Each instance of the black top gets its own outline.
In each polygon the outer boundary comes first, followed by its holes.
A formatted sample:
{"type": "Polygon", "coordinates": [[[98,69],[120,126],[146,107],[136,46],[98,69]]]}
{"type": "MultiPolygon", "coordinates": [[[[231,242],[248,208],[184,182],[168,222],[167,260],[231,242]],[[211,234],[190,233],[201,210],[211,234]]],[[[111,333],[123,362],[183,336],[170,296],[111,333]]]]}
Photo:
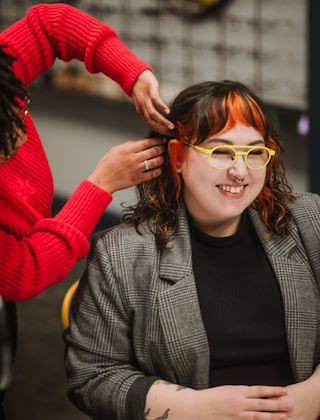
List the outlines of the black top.
{"type": "MultiPolygon", "coordinates": [[[[210,374],[209,387],[224,385],[274,385],[283,386],[294,383],[289,357],[285,330],[284,311],[280,288],[265,253],[252,225],[249,216],[245,213],[242,218],[237,233],[231,236],[222,238],[212,237],[202,232],[194,226],[189,215],[189,220],[192,250],[193,266],[201,313],[210,348],[210,374]]],[[[146,376],[135,381],[130,388],[127,398],[127,407],[131,420],[143,420],[146,396],[150,387],[157,377],[146,376]]]]}
{"type": "Polygon", "coordinates": [[[195,227],[189,217],[194,271],[202,318],[210,346],[210,387],[222,385],[275,385],[284,386],[294,382],[289,358],[285,327],[283,303],[279,286],[259,239],[251,223],[249,216],[245,213],[242,218],[237,233],[228,237],[210,237],[195,227]]]}

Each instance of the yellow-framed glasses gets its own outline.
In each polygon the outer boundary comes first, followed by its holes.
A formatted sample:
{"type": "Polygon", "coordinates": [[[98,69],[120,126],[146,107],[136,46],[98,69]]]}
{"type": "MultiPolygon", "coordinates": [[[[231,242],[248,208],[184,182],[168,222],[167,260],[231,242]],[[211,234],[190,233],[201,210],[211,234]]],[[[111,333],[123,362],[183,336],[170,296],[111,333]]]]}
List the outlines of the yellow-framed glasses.
{"type": "Polygon", "coordinates": [[[229,169],[236,161],[238,156],[242,156],[248,168],[254,170],[258,170],[264,168],[270,161],[272,156],[274,156],[276,152],[268,147],[262,146],[221,145],[217,146],[212,149],[208,149],[186,142],[182,143],[204,154],[208,155],[210,165],[217,169],[229,169]]]}

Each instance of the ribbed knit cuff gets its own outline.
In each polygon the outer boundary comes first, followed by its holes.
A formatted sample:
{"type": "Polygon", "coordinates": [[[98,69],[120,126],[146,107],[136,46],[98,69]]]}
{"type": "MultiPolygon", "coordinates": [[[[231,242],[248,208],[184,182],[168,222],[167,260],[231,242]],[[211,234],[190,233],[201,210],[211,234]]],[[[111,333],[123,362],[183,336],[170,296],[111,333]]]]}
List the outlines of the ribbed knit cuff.
{"type": "Polygon", "coordinates": [[[112,200],[112,196],[110,194],[94,184],[88,181],[83,181],[77,189],[72,195],[65,205],[55,218],[64,222],[72,226],[80,231],[88,238],[98,222],[103,212],[112,200]]]}

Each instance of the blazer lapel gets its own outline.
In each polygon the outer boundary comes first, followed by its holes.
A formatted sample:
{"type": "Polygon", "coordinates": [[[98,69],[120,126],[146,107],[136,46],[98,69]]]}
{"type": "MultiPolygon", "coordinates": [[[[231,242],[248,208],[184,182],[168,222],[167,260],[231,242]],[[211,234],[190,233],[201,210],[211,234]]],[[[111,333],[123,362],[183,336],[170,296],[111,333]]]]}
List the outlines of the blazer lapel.
{"type": "Polygon", "coordinates": [[[314,357],[317,339],[317,326],[319,313],[318,295],[318,291],[302,244],[299,237],[295,224],[290,224],[289,234],[284,238],[278,238],[273,236],[263,239],[267,233],[267,229],[261,220],[259,214],[250,207],[250,215],[262,244],[273,269],[281,290],[284,305],[286,329],[290,358],[294,376],[297,381],[303,380],[310,376],[313,369],[314,357]]]}
{"type": "Polygon", "coordinates": [[[161,253],[160,276],[163,281],[168,281],[173,284],[158,296],[158,302],[159,316],[168,352],[171,356],[171,362],[172,368],[176,375],[177,382],[198,389],[207,388],[209,381],[209,373],[210,361],[209,346],[201,315],[198,298],[192,266],[192,257],[188,223],[184,209],[179,209],[179,230],[175,238],[169,242],[167,248],[161,253]]]}

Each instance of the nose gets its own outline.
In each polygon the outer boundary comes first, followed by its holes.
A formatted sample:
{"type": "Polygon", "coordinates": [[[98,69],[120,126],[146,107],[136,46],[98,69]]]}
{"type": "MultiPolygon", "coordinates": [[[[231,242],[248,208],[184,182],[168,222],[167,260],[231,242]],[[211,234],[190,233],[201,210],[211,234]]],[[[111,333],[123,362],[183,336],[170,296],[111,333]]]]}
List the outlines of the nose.
{"type": "Polygon", "coordinates": [[[248,169],[244,159],[244,156],[236,156],[235,162],[233,164],[229,169],[230,176],[231,175],[238,177],[236,178],[243,179],[247,175],[248,169]]]}

